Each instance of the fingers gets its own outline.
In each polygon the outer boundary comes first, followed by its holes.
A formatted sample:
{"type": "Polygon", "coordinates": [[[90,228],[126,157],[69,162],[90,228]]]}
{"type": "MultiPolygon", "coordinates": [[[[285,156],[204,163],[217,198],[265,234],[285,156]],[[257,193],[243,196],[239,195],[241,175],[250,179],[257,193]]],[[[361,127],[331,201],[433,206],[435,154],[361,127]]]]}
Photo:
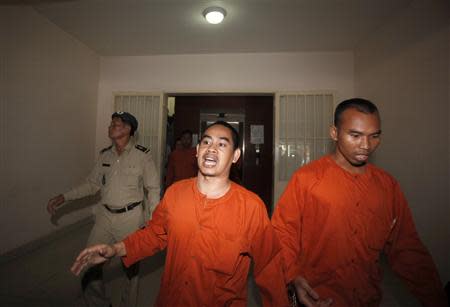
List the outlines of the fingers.
{"type": "Polygon", "coordinates": [[[110,258],[114,256],[112,248],[110,246],[103,244],[97,245],[84,249],[77,257],[70,269],[75,275],[79,275],[81,271],[90,265],[98,264],[106,261],[110,258]]]}
{"type": "Polygon", "coordinates": [[[323,307],[327,307],[332,305],[333,304],[333,300],[330,298],[328,298],[325,300],[320,301],[320,305],[318,306],[323,307]]]}
{"type": "Polygon", "coordinates": [[[56,210],[55,209],[54,203],[54,199],[50,199],[47,205],[47,211],[52,215],[54,214],[56,210]]]}
{"type": "Polygon", "coordinates": [[[65,201],[64,196],[61,194],[49,200],[48,204],[47,205],[47,211],[52,215],[54,215],[56,212],[56,208],[60,205],[65,201]]]}
{"type": "Polygon", "coordinates": [[[328,298],[324,300],[320,299],[320,297],[316,291],[314,291],[307,281],[307,280],[300,276],[298,276],[294,281],[295,288],[299,299],[301,303],[302,303],[307,307],[324,307],[331,306],[333,302],[331,298],[328,298]]]}
{"type": "Polygon", "coordinates": [[[70,269],[72,272],[73,273],[78,276],[83,269],[87,267],[91,258],[91,251],[88,250],[90,249],[85,249],[78,255],[75,261],[70,269]]]}
{"type": "Polygon", "coordinates": [[[306,294],[315,300],[317,300],[319,299],[319,295],[312,289],[306,281],[304,281],[303,288],[306,292],[306,294]]]}
{"type": "Polygon", "coordinates": [[[81,263],[82,262],[75,261],[71,268],[70,269],[73,274],[77,276],[79,275],[81,271],[85,268],[86,265],[81,263]]]}
{"type": "Polygon", "coordinates": [[[306,291],[304,291],[302,295],[300,292],[299,298],[300,302],[305,305],[303,306],[310,307],[327,307],[332,305],[333,301],[331,298],[328,298],[324,300],[317,299],[313,299],[312,297],[308,295],[306,291]]]}

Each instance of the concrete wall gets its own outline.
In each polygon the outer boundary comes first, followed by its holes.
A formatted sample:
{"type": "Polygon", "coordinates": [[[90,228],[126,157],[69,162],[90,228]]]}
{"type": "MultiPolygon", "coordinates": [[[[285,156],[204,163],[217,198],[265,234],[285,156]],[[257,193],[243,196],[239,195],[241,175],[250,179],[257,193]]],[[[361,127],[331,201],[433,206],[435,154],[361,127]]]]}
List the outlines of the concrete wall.
{"type": "Polygon", "coordinates": [[[296,91],[307,90],[335,90],[337,99],[347,98],[353,96],[353,52],[322,52],[255,54],[226,54],[123,57],[102,57],[101,62],[97,125],[97,149],[103,148],[108,142],[106,131],[113,108],[113,91],[139,91],[172,93],[189,92],[231,92],[235,93],[258,92],[296,91]]]}
{"type": "Polygon", "coordinates": [[[99,57],[88,48],[44,18],[31,8],[19,6],[1,6],[0,10],[1,86],[1,166],[0,189],[1,193],[0,236],[0,254],[22,245],[52,232],[62,226],[70,224],[89,214],[89,209],[71,211],[69,206],[59,220],[54,220],[59,226],[52,224],[45,208],[49,198],[67,189],[81,180],[94,164],[99,57]]]}
{"type": "Polygon", "coordinates": [[[381,111],[383,136],[382,144],[377,153],[375,161],[394,175],[399,181],[410,203],[419,233],[431,252],[439,268],[443,282],[450,279],[450,247],[449,156],[449,102],[450,29],[449,24],[450,4],[445,0],[430,1],[424,0],[412,1],[410,7],[374,33],[359,45],[355,52],[355,91],[356,95],[371,99],[378,105],[381,111]]]}

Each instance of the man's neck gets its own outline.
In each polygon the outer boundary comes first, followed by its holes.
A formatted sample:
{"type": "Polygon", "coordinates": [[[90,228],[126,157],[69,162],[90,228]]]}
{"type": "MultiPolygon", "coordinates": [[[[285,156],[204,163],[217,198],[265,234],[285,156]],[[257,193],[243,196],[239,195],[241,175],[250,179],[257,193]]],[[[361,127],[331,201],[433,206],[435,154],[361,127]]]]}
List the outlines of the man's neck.
{"type": "Polygon", "coordinates": [[[123,153],[123,152],[130,141],[130,137],[128,136],[126,137],[125,137],[113,140],[114,148],[115,146],[116,150],[119,155],[123,153]]]}
{"type": "Polygon", "coordinates": [[[225,195],[229,191],[231,184],[227,177],[220,177],[204,176],[199,171],[197,178],[197,186],[200,192],[210,199],[216,199],[221,197],[225,195]]]}

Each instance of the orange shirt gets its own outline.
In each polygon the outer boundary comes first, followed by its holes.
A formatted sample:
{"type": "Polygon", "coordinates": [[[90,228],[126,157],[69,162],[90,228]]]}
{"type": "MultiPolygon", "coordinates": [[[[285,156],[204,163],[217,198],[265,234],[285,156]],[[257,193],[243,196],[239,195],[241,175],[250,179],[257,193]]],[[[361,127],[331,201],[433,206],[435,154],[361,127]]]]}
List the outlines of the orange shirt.
{"type": "Polygon", "coordinates": [[[333,307],[346,306],[378,306],[381,299],[380,283],[382,276],[378,263],[380,252],[384,250],[392,268],[406,283],[415,296],[426,306],[446,306],[445,295],[433,260],[420,240],[415,228],[410,210],[397,182],[389,174],[369,163],[364,174],[358,175],[352,174],[339,167],[329,155],[302,167],[295,172],[277,205],[272,218],[272,222],[282,244],[286,275],[285,280],[289,282],[299,275],[305,277],[320,296],[333,298],[333,307]]]}
{"type": "Polygon", "coordinates": [[[229,191],[220,199],[208,199],[198,191],[196,177],[175,183],[167,191],[145,228],[134,233],[124,240],[127,254],[123,259],[124,264],[128,266],[165,248],[167,252],[165,267],[156,306],[246,306],[247,296],[247,279],[251,258],[254,262],[253,273],[265,306],[288,306],[287,295],[282,270],[280,246],[263,203],[255,194],[232,182],[229,191]]]}
{"type": "Polygon", "coordinates": [[[198,169],[197,167],[196,150],[195,148],[183,148],[181,149],[176,149],[170,154],[168,163],[168,167],[166,177],[166,185],[167,187],[177,181],[194,177],[196,177],[198,169]]]}

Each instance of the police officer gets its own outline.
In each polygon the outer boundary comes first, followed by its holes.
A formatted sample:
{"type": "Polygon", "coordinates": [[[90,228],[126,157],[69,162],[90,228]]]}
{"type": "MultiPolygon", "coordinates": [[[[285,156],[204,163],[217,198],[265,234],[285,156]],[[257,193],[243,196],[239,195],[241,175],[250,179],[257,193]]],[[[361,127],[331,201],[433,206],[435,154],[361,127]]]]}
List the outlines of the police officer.
{"type": "MultiPolygon", "coordinates": [[[[49,200],[47,208],[50,214],[54,214],[58,206],[62,205],[65,201],[77,199],[94,194],[101,190],[101,203],[94,207],[95,223],[88,239],[88,246],[101,243],[111,244],[122,240],[128,235],[144,224],[143,202],[146,188],[148,195],[148,202],[150,214],[158,202],[160,193],[159,177],[148,148],[135,144],[133,136],[138,126],[138,122],[134,116],[126,112],[117,112],[112,114],[112,119],[109,128],[109,137],[112,141],[112,145],[102,150],[94,168],[84,182],[64,194],[59,195],[49,200]]],[[[104,285],[102,278],[102,266],[94,266],[85,273],[82,279],[83,295],[87,306],[110,306],[110,299],[106,297],[104,285]]],[[[135,306],[137,301],[138,279],[138,266],[125,269],[127,277],[128,286],[123,288],[121,306],[135,306]]]]}

